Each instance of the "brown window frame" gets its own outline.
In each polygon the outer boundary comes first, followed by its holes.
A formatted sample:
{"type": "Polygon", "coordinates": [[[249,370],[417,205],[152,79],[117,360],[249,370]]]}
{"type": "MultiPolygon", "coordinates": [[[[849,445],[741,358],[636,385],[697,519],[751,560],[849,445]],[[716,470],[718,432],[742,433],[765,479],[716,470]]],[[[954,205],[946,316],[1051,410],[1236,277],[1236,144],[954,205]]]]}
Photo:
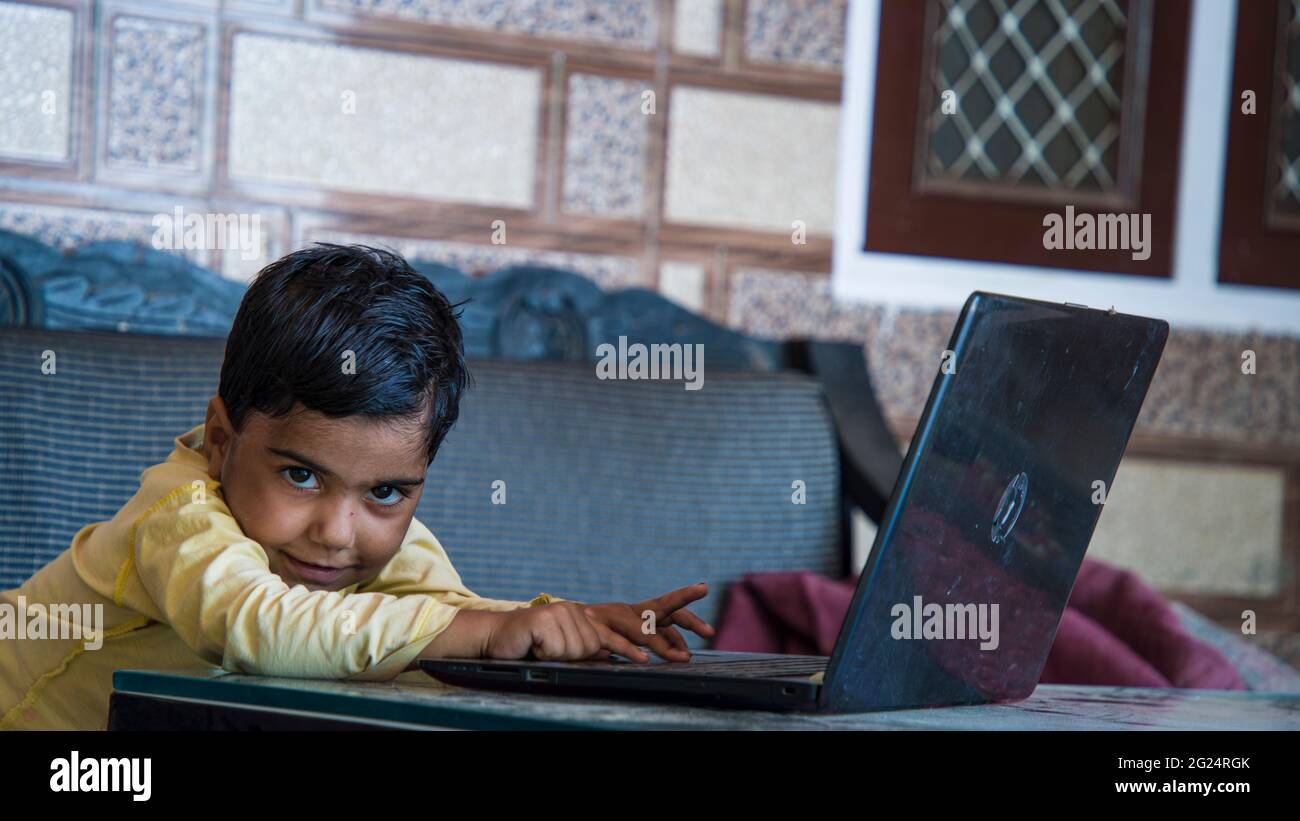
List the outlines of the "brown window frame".
{"type": "Polygon", "coordinates": [[[1285,223],[1274,218],[1271,203],[1275,175],[1272,167],[1273,151],[1281,139],[1275,103],[1279,90],[1279,66],[1285,58],[1280,22],[1281,4],[1274,0],[1238,2],[1230,105],[1220,236],[1218,281],[1222,283],[1300,289],[1300,218],[1292,217],[1285,223]],[[1248,115],[1241,112],[1242,94],[1247,89],[1255,91],[1256,114],[1248,115]],[[1259,47],[1266,42],[1272,47],[1259,47]]]}
{"type": "Polygon", "coordinates": [[[922,190],[915,176],[916,156],[925,147],[917,129],[922,101],[930,99],[925,69],[930,49],[926,47],[928,2],[913,0],[881,0],[867,211],[865,251],[930,256],[1054,268],[1171,278],[1180,150],[1191,5],[1180,0],[1153,2],[1150,14],[1149,64],[1141,126],[1141,173],[1135,188],[1136,197],[1122,210],[1092,205],[1084,195],[1074,200],[1025,202],[993,193],[922,190]],[[1045,249],[1043,245],[1045,214],[1062,212],[1072,202],[1077,213],[1150,213],[1151,217],[1150,258],[1136,261],[1129,250],[1045,249]]]}

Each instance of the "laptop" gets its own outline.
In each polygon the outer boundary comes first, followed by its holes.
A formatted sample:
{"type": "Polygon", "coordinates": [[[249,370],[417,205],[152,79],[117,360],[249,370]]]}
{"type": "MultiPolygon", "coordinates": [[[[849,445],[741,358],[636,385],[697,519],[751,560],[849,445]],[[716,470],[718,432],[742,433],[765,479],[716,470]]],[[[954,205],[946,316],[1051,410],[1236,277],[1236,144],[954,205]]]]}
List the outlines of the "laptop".
{"type": "Polygon", "coordinates": [[[619,656],[573,662],[477,659],[426,659],[419,663],[428,674],[453,685],[543,693],[669,701],[753,709],[847,712],[973,704],[1022,699],[1032,694],[1052,645],[1082,561],[1168,336],[1167,322],[1105,310],[977,292],[967,299],[945,351],[932,352],[939,369],[830,657],[697,650],[689,662],[669,662],[651,653],[651,663],[637,663],[619,656]]]}

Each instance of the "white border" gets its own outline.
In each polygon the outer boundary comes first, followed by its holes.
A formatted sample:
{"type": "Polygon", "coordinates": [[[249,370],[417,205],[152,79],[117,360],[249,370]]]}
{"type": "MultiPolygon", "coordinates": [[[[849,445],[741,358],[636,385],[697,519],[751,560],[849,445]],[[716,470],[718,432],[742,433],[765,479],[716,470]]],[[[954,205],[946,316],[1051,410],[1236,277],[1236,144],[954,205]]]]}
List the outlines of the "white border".
{"type": "MultiPolygon", "coordinates": [[[[894,307],[959,308],[971,291],[981,290],[1055,301],[1066,301],[1162,318],[1176,326],[1300,333],[1300,291],[1216,283],[1220,210],[1231,90],[1232,56],[1236,23],[1235,5],[1221,0],[1195,0],[1192,11],[1172,281],[1155,281],[1133,276],[861,251],[865,238],[868,159],[870,155],[880,0],[850,0],[840,125],[833,260],[832,292],[837,299],[867,301],[894,307]]],[[[1159,100],[1148,100],[1148,106],[1159,112],[1159,100]]]]}

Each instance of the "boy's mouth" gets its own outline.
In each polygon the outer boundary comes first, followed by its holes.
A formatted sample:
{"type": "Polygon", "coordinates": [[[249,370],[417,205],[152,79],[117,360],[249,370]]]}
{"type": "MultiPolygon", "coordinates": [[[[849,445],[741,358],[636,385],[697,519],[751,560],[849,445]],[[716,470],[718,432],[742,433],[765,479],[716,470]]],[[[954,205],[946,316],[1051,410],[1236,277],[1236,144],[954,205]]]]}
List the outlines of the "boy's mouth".
{"type": "Polygon", "coordinates": [[[349,567],[333,567],[314,564],[298,560],[286,552],[281,551],[281,554],[294,572],[302,578],[319,583],[329,583],[338,579],[347,571],[349,567]]]}

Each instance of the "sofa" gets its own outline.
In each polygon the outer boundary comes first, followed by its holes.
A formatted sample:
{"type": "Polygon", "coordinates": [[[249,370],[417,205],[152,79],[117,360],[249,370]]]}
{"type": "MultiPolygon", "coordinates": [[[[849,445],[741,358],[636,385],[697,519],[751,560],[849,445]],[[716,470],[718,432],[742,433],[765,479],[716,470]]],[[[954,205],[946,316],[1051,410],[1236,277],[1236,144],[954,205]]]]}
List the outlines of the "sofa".
{"type": "MultiPolygon", "coordinates": [[[[519,266],[474,279],[441,265],[419,266],[461,309],[472,382],[457,423],[431,467],[416,516],[437,535],[469,588],[482,596],[528,600],[539,591],[581,601],[638,600],[698,581],[709,582],[712,594],[692,608],[708,621],[717,620],[728,587],[746,573],[800,569],[840,577],[848,572],[850,489],[873,516],[882,511],[900,459],[870,391],[860,345],[759,340],[730,332],[644,289],[607,293],[573,272],[519,266]],[[704,390],[686,390],[683,380],[599,380],[593,364],[599,344],[619,340],[705,345],[704,390]],[[869,417],[875,429],[841,438],[836,413],[858,423],[869,417]],[[827,391],[852,398],[864,391],[870,405],[856,399],[837,412],[827,391]],[[829,384],[817,368],[842,374],[829,384]]],[[[199,423],[217,385],[225,332],[238,304],[239,286],[170,255],[120,242],[94,243],[65,256],[30,238],[0,232],[0,306],[0,454],[0,589],[14,588],[68,545],[80,526],[109,518],[134,493],[141,470],[168,455],[174,437],[199,423]]]]}

